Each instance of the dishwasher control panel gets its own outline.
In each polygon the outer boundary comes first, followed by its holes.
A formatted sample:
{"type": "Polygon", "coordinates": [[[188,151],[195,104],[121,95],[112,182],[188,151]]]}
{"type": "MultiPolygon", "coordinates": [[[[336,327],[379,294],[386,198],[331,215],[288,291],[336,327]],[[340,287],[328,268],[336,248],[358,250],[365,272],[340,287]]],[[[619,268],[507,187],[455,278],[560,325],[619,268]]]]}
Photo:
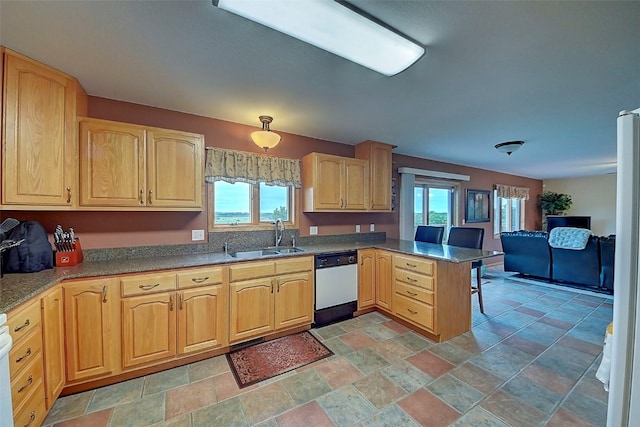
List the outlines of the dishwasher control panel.
{"type": "Polygon", "coordinates": [[[358,263],[357,255],[357,251],[347,251],[345,252],[330,253],[324,254],[320,254],[315,256],[315,268],[318,269],[334,267],[345,265],[356,264],[358,263]]]}

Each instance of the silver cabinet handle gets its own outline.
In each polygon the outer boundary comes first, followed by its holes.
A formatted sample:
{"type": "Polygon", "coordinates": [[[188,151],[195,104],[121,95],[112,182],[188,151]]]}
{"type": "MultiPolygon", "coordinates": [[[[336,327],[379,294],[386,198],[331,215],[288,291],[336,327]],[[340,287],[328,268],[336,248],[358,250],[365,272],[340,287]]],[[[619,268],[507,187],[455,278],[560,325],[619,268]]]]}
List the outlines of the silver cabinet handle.
{"type": "Polygon", "coordinates": [[[139,288],[143,290],[150,290],[155,288],[159,286],[161,284],[159,283],[155,283],[157,284],[143,285],[139,285],[139,288]]]}
{"type": "Polygon", "coordinates": [[[197,278],[192,278],[191,280],[196,283],[201,283],[209,279],[208,275],[207,277],[197,278]]]}
{"type": "Polygon", "coordinates": [[[22,325],[14,327],[14,332],[17,332],[21,330],[30,325],[30,320],[28,319],[26,319],[24,323],[22,325]]]}
{"type": "Polygon", "coordinates": [[[15,359],[15,362],[18,363],[22,361],[31,355],[32,351],[30,347],[29,347],[25,353],[24,355],[20,356],[15,359]]]}
{"type": "Polygon", "coordinates": [[[151,205],[152,205],[152,190],[149,190],[148,199],[148,204],[151,205]]]}
{"type": "Polygon", "coordinates": [[[27,383],[22,386],[18,389],[18,393],[20,393],[24,391],[27,388],[33,383],[33,377],[30,375],[28,378],[27,383]]]}
{"type": "Polygon", "coordinates": [[[140,205],[144,205],[144,201],[143,196],[144,196],[144,192],[141,188],[139,196],[139,203],[140,205]]]}

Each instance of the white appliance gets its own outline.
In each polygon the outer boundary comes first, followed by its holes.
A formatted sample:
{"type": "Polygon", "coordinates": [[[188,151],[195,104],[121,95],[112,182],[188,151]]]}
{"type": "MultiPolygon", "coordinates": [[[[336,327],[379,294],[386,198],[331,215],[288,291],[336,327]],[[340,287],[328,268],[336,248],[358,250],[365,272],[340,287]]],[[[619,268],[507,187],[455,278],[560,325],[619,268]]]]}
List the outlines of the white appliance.
{"type": "Polygon", "coordinates": [[[640,109],[632,111],[623,111],[618,118],[617,127],[617,188],[615,265],[612,354],[607,423],[608,427],[628,427],[640,425],[640,238],[640,109]]]}
{"type": "Polygon", "coordinates": [[[319,327],[352,317],[357,308],[357,301],[358,281],[357,266],[358,260],[356,250],[336,253],[316,255],[315,260],[315,295],[314,326],[319,327]]]}
{"type": "Polygon", "coordinates": [[[0,426],[7,427],[13,427],[13,415],[10,384],[9,363],[9,352],[12,346],[12,338],[9,332],[9,328],[5,325],[7,318],[5,314],[0,313],[0,426]]]}

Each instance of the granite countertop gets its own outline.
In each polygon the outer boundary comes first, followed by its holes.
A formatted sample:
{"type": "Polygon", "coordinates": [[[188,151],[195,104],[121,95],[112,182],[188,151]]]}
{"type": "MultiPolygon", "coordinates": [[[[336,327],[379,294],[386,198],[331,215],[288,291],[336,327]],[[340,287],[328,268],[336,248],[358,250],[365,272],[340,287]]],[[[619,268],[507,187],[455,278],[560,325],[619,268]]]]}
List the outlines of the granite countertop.
{"type": "Polygon", "coordinates": [[[421,256],[449,262],[461,263],[501,255],[502,252],[480,250],[393,239],[388,239],[377,242],[355,242],[322,244],[306,246],[298,246],[303,252],[285,255],[272,255],[260,257],[239,259],[224,253],[203,253],[142,258],[117,259],[105,261],[86,261],[73,267],[59,267],[35,273],[15,274],[6,274],[0,281],[0,313],[7,312],[65,279],[82,278],[154,271],[269,259],[294,256],[309,255],[370,248],[377,248],[410,255],[421,256]]]}

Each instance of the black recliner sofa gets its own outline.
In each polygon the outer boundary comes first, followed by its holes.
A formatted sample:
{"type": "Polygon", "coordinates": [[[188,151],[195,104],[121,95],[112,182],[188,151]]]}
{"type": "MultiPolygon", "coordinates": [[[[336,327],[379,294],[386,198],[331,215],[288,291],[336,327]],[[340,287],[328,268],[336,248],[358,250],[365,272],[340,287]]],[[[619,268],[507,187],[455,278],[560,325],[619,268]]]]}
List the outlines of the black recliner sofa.
{"type": "Polygon", "coordinates": [[[521,230],[501,233],[501,239],[504,256],[504,270],[518,273],[555,282],[567,284],[574,287],[613,294],[613,287],[614,255],[615,249],[615,236],[603,237],[591,236],[584,250],[577,250],[553,248],[548,245],[549,232],[521,230]]]}

